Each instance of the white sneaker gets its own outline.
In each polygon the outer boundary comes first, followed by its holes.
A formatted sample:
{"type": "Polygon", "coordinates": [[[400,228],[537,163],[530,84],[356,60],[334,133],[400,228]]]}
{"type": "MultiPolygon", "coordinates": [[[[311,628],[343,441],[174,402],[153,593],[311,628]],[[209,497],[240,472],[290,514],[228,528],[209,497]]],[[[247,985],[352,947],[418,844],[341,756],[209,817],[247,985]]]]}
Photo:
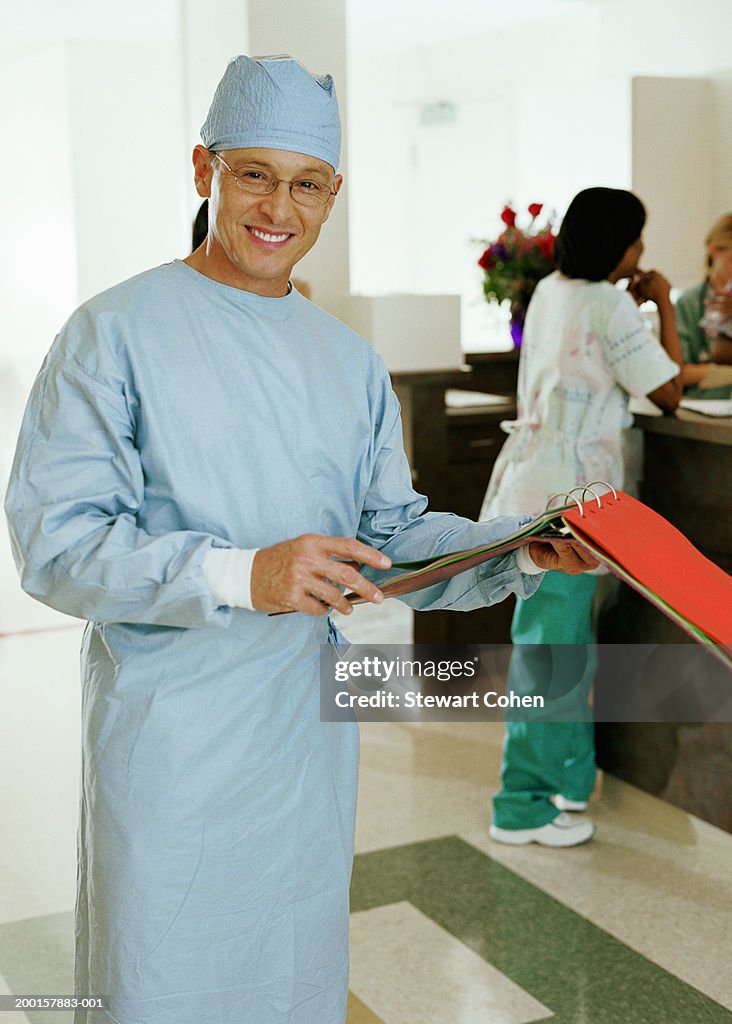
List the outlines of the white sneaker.
{"type": "Polygon", "coordinates": [[[589,818],[560,813],[550,822],[538,828],[513,830],[500,828],[491,824],[489,831],[491,838],[499,842],[510,845],[523,845],[533,843],[550,847],[569,847],[585,843],[593,837],[595,830],[594,822],[589,818]]]}
{"type": "Polygon", "coordinates": [[[561,812],[582,812],[588,809],[588,801],[573,801],[559,794],[553,797],[552,801],[557,809],[561,812]]]}

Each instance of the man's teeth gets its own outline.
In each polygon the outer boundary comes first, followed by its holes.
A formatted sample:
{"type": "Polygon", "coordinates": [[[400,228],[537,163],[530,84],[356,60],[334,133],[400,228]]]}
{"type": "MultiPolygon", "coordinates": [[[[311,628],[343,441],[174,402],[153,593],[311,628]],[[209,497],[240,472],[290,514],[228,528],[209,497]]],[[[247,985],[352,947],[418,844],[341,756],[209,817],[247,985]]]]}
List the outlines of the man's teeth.
{"type": "Polygon", "coordinates": [[[249,231],[255,236],[267,242],[272,242],[276,243],[284,241],[289,237],[289,233],[277,234],[270,234],[256,229],[250,226],[249,231]]]}

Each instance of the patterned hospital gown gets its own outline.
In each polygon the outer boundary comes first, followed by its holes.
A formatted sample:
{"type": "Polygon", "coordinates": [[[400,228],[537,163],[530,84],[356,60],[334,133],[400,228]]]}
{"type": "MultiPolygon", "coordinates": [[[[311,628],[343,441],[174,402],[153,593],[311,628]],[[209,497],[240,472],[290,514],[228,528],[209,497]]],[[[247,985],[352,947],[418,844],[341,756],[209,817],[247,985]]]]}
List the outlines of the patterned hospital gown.
{"type": "Polygon", "coordinates": [[[629,396],[643,397],[676,375],[679,369],[645,325],[631,296],[607,281],[594,282],[568,278],[556,271],[539,283],[528,309],[518,379],[518,419],[501,425],[510,434],[497,459],[481,512],[481,520],[519,510],[540,513],[551,495],[598,479],[618,487],[623,485],[622,434],[632,420],[627,410],[629,396]]]}

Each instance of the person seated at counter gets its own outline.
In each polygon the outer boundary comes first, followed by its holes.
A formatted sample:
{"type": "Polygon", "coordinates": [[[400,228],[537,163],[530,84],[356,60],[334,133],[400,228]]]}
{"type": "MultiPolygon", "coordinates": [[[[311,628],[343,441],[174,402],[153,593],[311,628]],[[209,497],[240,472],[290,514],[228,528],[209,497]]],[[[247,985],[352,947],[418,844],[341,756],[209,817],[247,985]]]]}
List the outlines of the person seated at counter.
{"type": "Polygon", "coordinates": [[[710,387],[702,386],[715,364],[732,364],[732,213],[727,213],[717,220],[705,238],[707,272],[704,281],[685,290],[676,302],[676,322],[684,359],[682,378],[686,396],[706,398],[732,398],[732,386],[710,387]]]}

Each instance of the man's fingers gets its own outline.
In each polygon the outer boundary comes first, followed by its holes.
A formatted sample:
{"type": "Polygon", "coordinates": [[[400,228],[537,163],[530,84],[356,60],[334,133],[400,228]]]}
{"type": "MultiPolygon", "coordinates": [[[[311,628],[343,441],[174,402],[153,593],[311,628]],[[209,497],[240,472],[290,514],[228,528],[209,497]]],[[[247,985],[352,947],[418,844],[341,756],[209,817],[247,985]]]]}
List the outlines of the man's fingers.
{"type": "Polygon", "coordinates": [[[369,602],[378,604],[384,601],[384,595],[378,587],[355,570],[348,568],[334,570],[332,561],[324,571],[333,582],[340,584],[349,590],[356,593],[369,602]]]}
{"type": "Polygon", "coordinates": [[[331,559],[320,562],[313,569],[314,574],[336,584],[356,592],[370,602],[379,603],[383,600],[383,595],[377,586],[362,575],[351,563],[335,561],[331,559]]]}
{"type": "Polygon", "coordinates": [[[562,571],[570,575],[579,574],[588,570],[596,568],[599,564],[598,560],[578,542],[573,540],[563,540],[547,539],[540,542],[533,542],[530,546],[530,551],[537,564],[544,569],[562,571]]]}
{"type": "MultiPolygon", "coordinates": [[[[391,566],[391,560],[376,550],[352,538],[338,537],[317,537],[317,546],[322,558],[313,568],[313,574],[356,593],[370,603],[382,603],[384,596],[376,585],[364,577],[358,570],[358,565],[365,564],[384,570],[391,566]]],[[[329,603],[338,610],[351,609],[352,605],[341,596],[340,599],[329,603]]]]}
{"type": "Polygon", "coordinates": [[[387,569],[391,567],[391,560],[385,555],[373,548],[353,538],[341,537],[319,537],[321,551],[327,556],[350,561],[360,564],[366,564],[378,569],[387,569]]]}
{"type": "Polygon", "coordinates": [[[330,606],[322,602],[315,597],[308,595],[304,595],[298,603],[298,607],[289,610],[303,612],[309,615],[317,617],[327,614],[330,610],[330,606]]]}
{"type": "Polygon", "coordinates": [[[569,542],[572,553],[583,563],[593,568],[597,567],[600,564],[596,557],[580,542],[573,540],[569,542]]]}
{"type": "MultiPolygon", "coordinates": [[[[305,611],[309,614],[320,615],[327,613],[331,608],[340,612],[345,615],[351,614],[353,610],[353,605],[333,583],[326,579],[322,579],[315,575],[309,586],[309,593],[305,594],[303,601],[298,610],[305,611]]],[[[355,578],[344,585],[371,603],[381,603],[384,599],[383,594],[371,583],[358,574],[354,573],[355,578]]],[[[332,574],[332,562],[329,562],[327,571],[332,574]]]]}
{"type": "Polygon", "coordinates": [[[325,611],[327,611],[332,608],[346,615],[351,613],[353,609],[352,605],[337,587],[333,585],[326,580],[318,581],[311,587],[311,593],[322,605],[325,611]]]}
{"type": "Polygon", "coordinates": [[[381,570],[391,567],[391,560],[373,548],[352,538],[306,534],[257,551],[252,567],[251,588],[252,603],[255,609],[269,612],[302,611],[312,615],[322,615],[331,607],[348,614],[352,608],[338,588],[342,587],[354,591],[365,600],[372,603],[380,603],[384,598],[377,586],[364,578],[357,570],[357,565],[366,564],[381,570]]]}
{"type": "Polygon", "coordinates": [[[579,567],[595,568],[599,563],[597,559],[580,544],[575,541],[560,542],[557,543],[563,546],[556,548],[559,557],[571,565],[575,564],[579,567]]]}

